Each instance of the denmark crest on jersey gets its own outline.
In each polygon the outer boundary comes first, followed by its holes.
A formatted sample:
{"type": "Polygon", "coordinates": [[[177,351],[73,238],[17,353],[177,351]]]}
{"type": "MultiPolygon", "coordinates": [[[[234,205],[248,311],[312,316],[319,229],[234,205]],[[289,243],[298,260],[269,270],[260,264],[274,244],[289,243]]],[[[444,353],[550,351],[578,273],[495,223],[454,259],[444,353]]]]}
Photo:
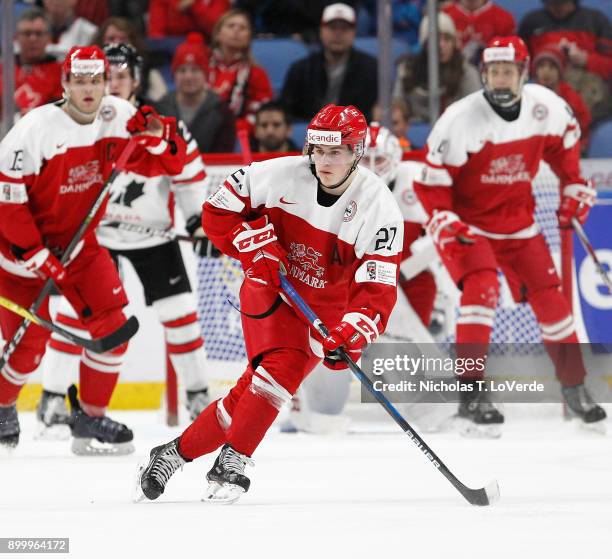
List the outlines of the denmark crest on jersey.
{"type": "Polygon", "coordinates": [[[355,201],[351,200],[347,206],[344,213],[343,220],[345,222],[349,222],[355,217],[357,210],[357,205],[355,201]]]}

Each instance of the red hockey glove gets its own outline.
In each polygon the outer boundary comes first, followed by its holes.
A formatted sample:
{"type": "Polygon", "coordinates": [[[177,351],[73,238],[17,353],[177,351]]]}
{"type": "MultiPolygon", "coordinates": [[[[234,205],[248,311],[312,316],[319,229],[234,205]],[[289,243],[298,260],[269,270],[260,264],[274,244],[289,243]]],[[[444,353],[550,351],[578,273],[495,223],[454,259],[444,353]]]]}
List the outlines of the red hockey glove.
{"type": "Polygon", "coordinates": [[[428,233],[432,238],[439,251],[444,253],[451,257],[458,256],[466,250],[469,246],[474,244],[476,240],[475,236],[471,231],[468,225],[461,221],[457,215],[450,211],[441,211],[435,213],[426,225],[426,229],[428,233]]]}
{"type": "Polygon", "coordinates": [[[286,252],[277,240],[273,224],[268,222],[268,216],[263,216],[253,221],[242,223],[233,229],[229,235],[231,241],[238,251],[240,260],[246,277],[251,280],[266,285],[272,285],[280,288],[279,271],[285,273],[289,268],[286,252]]]}
{"type": "Polygon", "coordinates": [[[584,184],[572,184],[568,185],[564,188],[559,209],[557,213],[560,227],[563,228],[571,228],[572,224],[572,218],[576,218],[582,225],[586,220],[589,212],[595,201],[596,195],[596,191],[590,183],[584,184]]]}
{"type": "Polygon", "coordinates": [[[322,340],[324,355],[323,365],[332,370],[344,370],[348,368],[347,363],[340,357],[336,351],[341,346],[345,349],[351,358],[356,362],[360,359],[362,350],[367,344],[373,342],[378,336],[378,329],[375,322],[365,315],[358,312],[350,312],[345,315],[341,323],[330,331],[330,335],[322,340]]]}
{"type": "Polygon", "coordinates": [[[151,153],[158,155],[166,151],[168,147],[168,143],[172,141],[177,133],[177,126],[175,117],[161,117],[154,108],[143,104],[127,123],[127,128],[128,132],[137,138],[139,143],[145,147],[151,153]]]}
{"type": "Polygon", "coordinates": [[[34,273],[41,279],[45,280],[49,278],[53,280],[59,286],[66,277],[66,270],[55,256],[46,248],[42,247],[38,247],[22,254],[20,260],[23,265],[30,271],[34,273]]]}

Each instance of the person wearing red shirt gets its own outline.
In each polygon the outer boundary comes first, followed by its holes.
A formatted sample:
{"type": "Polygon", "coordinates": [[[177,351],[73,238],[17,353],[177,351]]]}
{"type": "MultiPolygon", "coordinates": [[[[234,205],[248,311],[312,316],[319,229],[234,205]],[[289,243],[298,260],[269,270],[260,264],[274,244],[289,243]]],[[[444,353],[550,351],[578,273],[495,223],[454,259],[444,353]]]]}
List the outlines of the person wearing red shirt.
{"type": "MultiPolygon", "coordinates": [[[[61,66],[56,59],[45,52],[46,45],[50,43],[50,26],[45,14],[40,8],[33,8],[23,12],[17,24],[16,39],[19,51],[15,61],[15,103],[20,112],[24,114],[36,107],[61,98],[62,94],[61,79],[61,66]]],[[[0,80],[0,92],[3,87],[0,80]]]]}
{"type": "Polygon", "coordinates": [[[516,33],[516,23],[512,14],[489,0],[458,0],[444,7],[443,11],[450,15],[455,24],[461,49],[468,60],[477,62],[480,52],[491,39],[496,36],[508,36],[516,33]]]}
{"type": "Polygon", "coordinates": [[[191,32],[200,32],[210,37],[216,22],[230,7],[230,0],[149,0],[149,23],[148,34],[150,38],[161,38],[169,36],[176,36],[185,35],[191,32]]]}
{"type": "Polygon", "coordinates": [[[536,82],[552,90],[565,100],[574,113],[581,129],[581,151],[584,153],[588,147],[591,121],[591,114],[582,97],[562,78],[567,62],[565,54],[555,45],[547,45],[534,53],[533,66],[533,75],[536,82]]]}
{"type": "Polygon", "coordinates": [[[212,49],[207,77],[209,86],[226,102],[239,123],[246,122],[251,131],[255,121],[255,114],[261,105],[271,100],[273,93],[269,78],[264,68],[254,63],[251,51],[251,43],[253,35],[252,23],[247,13],[241,10],[231,10],[223,15],[216,24],[212,34],[212,49]]]}

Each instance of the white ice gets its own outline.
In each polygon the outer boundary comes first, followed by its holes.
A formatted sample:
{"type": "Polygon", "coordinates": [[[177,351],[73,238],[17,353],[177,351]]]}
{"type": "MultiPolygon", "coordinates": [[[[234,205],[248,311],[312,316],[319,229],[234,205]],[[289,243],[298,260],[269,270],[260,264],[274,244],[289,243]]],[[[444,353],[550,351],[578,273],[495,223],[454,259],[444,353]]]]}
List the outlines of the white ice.
{"type": "Polygon", "coordinates": [[[254,456],[257,466],[250,470],[252,489],[235,506],[216,506],[200,502],[205,475],[214,457],[204,457],[177,472],[158,501],[135,504],[130,500],[136,465],[154,445],[176,438],[181,430],[164,427],[158,412],[125,412],[112,415],[135,429],[137,454],[119,458],[86,458],[71,456],[68,442],[34,441],[34,414],[21,414],[22,442],[12,456],[0,458],[0,537],[70,537],[70,557],[77,558],[259,558],[427,558],[478,559],[588,558],[592,552],[603,558],[612,556],[612,450],[611,437],[584,432],[573,422],[562,421],[558,411],[536,421],[517,413],[509,417],[501,440],[466,440],[453,433],[426,435],[426,440],[459,478],[472,487],[480,487],[495,477],[500,483],[501,499],[494,507],[472,508],[415,448],[391,421],[380,416],[374,426],[355,425],[360,433],[342,436],[289,435],[271,431],[254,456]]]}

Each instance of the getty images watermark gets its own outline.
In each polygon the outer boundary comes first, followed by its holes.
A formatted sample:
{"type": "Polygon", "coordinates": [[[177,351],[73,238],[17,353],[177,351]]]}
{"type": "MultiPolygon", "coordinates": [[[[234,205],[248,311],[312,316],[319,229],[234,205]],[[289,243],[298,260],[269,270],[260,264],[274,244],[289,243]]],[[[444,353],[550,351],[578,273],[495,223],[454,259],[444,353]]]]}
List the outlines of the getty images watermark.
{"type": "MultiPolygon", "coordinates": [[[[369,347],[362,360],[362,368],[371,381],[375,390],[384,393],[389,400],[399,403],[424,402],[459,402],[463,392],[487,391],[492,400],[503,402],[542,403],[562,402],[559,379],[575,371],[577,359],[583,359],[588,373],[588,383],[600,402],[612,402],[612,353],[605,351],[594,351],[595,347],[587,344],[560,344],[545,346],[541,344],[493,344],[489,346],[474,344],[453,345],[379,343],[369,347]],[[557,369],[550,358],[551,353],[556,359],[557,369]]],[[[375,402],[372,395],[364,388],[362,392],[362,402],[375,402]]]]}

